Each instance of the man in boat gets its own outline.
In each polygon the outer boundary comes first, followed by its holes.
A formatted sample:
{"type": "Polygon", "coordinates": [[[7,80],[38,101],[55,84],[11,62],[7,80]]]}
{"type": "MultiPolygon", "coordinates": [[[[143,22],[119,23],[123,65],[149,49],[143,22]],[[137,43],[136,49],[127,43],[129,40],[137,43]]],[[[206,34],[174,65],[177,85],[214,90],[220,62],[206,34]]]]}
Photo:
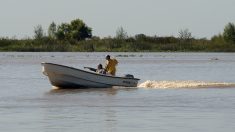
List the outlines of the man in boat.
{"type": "Polygon", "coordinates": [[[97,67],[97,69],[89,67],[85,67],[83,68],[88,69],[94,72],[101,74],[106,74],[106,72],[102,65],[103,64],[99,64],[97,67]]]}
{"type": "Polygon", "coordinates": [[[106,58],[106,63],[105,68],[104,68],[107,73],[112,75],[115,76],[116,72],[116,66],[118,63],[118,61],[116,59],[112,58],[110,58],[110,55],[107,55],[106,58]]]}
{"type": "Polygon", "coordinates": [[[102,74],[106,74],[106,72],[102,65],[103,64],[100,64],[97,66],[96,73],[102,74]]]}

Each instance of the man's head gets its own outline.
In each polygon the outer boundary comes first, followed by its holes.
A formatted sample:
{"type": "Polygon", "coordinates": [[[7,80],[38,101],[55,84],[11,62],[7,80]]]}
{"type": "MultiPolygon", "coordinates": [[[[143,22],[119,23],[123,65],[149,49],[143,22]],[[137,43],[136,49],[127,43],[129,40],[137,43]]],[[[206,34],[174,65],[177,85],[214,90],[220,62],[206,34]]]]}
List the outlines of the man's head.
{"type": "Polygon", "coordinates": [[[99,64],[97,67],[97,69],[103,69],[102,64],[99,64]]]}
{"type": "Polygon", "coordinates": [[[106,60],[110,60],[110,55],[107,55],[106,58],[106,60]]]}

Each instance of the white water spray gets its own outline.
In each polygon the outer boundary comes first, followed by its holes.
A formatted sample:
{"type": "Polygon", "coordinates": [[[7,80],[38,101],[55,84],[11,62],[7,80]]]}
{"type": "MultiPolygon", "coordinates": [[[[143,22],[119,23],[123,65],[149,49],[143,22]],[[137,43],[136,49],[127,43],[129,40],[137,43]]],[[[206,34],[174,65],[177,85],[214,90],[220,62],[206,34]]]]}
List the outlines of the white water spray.
{"type": "Polygon", "coordinates": [[[213,82],[194,81],[153,81],[147,80],[149,81],[146,81],[138,85],[139,88],[147,88],[158,89],[162,89],[179,88],[217,88],[234,87],[235,89],[235,83],[213,82]]]}

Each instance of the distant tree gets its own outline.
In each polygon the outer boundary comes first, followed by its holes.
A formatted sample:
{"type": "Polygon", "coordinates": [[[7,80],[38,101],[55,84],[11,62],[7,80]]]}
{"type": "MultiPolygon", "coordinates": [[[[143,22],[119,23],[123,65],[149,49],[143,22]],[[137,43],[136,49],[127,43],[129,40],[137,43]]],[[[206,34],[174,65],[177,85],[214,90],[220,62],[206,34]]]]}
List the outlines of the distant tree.
{"type": "Polygon", "coordinates": [[[180,30],[178,36],[180,40],[185,40],[183,41],[188,40],[192,39],[192,36],[191,31],[190,33],[188,29],[183,29],[185,30],[180,30]]]}
{"type": "Polygon", "coordinates": [[[87,38],[91,38],[92,36],[92,29],[90,27],[86,26],[86,25],[82,20],[78,19],[71,21],[71,25],[70,23],[71,29],[71,36],[72,38],[77,40],[80,41],[78,40],[83,40],[87,38]]]}
{"type": "Polygon", "coordinates": [[[123,40],[128,38],[127,32],[122,28],[124,27],[119,27],[116,32],[116,38],[122,40],[123,40]]]}
{"type": "Polygon", "coordinates": [[[144,34],[136,34],[135,37],[136,40],[139,41],[145,41],[147,38],[148,37],[144,34]]]}
{"type": "Polygon", "coordinates": [[[53,21],[48,28],[48,37],[54,39],[56,38],[56,32],[57,28],[55,23],[53,21]]]}
{"type": "Polygon", "coordinates": [[[71,23],[70,24],[64,23],[63,22],[60,26],[59,24],[56,34],[56,37],[63,40],[64,39],[68,40],[73,39],[78,41],[83,40],[87,38],[91,38],[92,36],[92,29],[85,24],[82,20],[78,19],[71,21],[71,23]]]}
{"type": "Polygon", "coordinates": [[[225,27],[224,29],[223,36],[226,42],[233,43],[235,44],[235,25],[232,23],[228,23],[225,27]]]}
{"type": "Polygon", "coordinates": [[[58,26],[56,34],[57,39],[62,40],[68,39],[66,40],[71,39],[71,30],[70,25],[66,23],[62,23],[62,24],[58,26]]]}
{"type": "Polygon", "coordinates": [[[34,27],[34,34],[35,32],[34,38],[37,39],[42,39],[44,35],[42,26],[40,25],[36,25],[38,26],[34,27]]]}

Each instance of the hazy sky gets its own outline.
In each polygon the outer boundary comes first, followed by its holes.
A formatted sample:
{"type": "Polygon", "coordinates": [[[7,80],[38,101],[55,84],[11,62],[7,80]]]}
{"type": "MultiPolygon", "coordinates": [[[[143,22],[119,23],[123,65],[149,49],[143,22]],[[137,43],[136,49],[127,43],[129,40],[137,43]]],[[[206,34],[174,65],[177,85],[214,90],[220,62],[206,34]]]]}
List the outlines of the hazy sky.
{"type": "Polygon", "coordinates": [[[53,21],[58,24],[65,22],[69,22],[74,19],[79,18],[83,20],[87,25],[93,29],[93,35],[102,37],[109,36],[115,36],[117,28],[122,26],[125,30],[131,36],[142,33],[147,35],[168,36],[173,35],[178,37],[179,30],[188,28],[192,35],[197,38],[206,37],[208,38],[223,31],[224,26],[229,22],[235,22],[235,0],[0,0],[0,37],[4,37],[8,36],[11,37],[16,36],[17,38],[30,37],[34,35],[33,31],[35,26],[39,24],[43,26],[44,30],[47,31],[48,25],[53,21]]]}

